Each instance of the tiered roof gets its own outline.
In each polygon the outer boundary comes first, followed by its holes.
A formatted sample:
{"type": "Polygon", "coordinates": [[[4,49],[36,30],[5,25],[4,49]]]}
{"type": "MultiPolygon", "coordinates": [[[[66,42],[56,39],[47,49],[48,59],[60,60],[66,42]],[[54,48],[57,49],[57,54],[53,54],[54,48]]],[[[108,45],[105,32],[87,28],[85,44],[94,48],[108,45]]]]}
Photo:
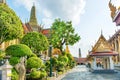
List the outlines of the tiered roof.
{"type": "Polygon", "coordinates": [[[43,29],[43,26],[42,25],[38,25],[36,14],[36,9],[34,3],[31,9],[30,19],[29,22],[28,22],[24,24],[23,23],[24,32],[25,34],[29,32],[35,31],[40,32],[46,36],[49,37],[50,35],[49,36],[50,32],[50,29],[43,29]]]}
{"type": "Polygon", "coordinates": [[[111,56],[116,55],[118,54],[114,51],[113,50],[112,48],[103,35],[101,33],[101,35],[98,40],[97,42],[92,49],[92,50],[89,55],[92,56],[111,56]]]}

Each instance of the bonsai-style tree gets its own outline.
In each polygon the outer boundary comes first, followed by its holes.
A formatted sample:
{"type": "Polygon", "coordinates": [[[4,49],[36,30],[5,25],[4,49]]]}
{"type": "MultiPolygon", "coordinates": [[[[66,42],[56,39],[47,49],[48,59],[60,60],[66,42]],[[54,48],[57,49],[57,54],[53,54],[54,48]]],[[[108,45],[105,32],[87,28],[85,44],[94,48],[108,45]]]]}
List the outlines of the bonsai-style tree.
{"type": "Polygon", "coordinates": [[[61,50],[62,52],[63,45],[67,44],[68,45],[73,45],[80,40],[80,36],[77,35],[79,34],[75,34],[74,29],[72,25],[72,23],[73,22],[69,21],[66,22],[59,19],[55,19],[55,20],[51,27],[51,32],[50,43],[54,46],[52,47],[57,48],[61,50]]]}
{"type": "Polygon", "coordinates": [[[41,53],[40,52],[40,51],[44,51],[48,49],[49,43],[48,45],[48,41],[46,37],[46,36],[43,35],[43,34],[36,32],[29,32],[31,33],[27,33],[22,39],[21,43],[25,44],[30,47],[33,52],[37,54],[41,53]]]}
{"type": "Polygon", "coordinates": [[[37,57],[32,57],[28,59],[27,62],[27,68],[30,69],[34,68],[38,69],[42,67],[43,64],[41,59],[37,57]]]}
{"type": "Polygon", "coordinates": [[[38,79],[40,80],[46,76],[47,76],[47,74],[45,70],[43,69],[45,69],[45,65],[43,64],[41,59],[37,57],[32,57],[28,59],[27,62],[27,68],[30,72],[30,77],[29,75],[30,80],[37,80],[35,79],[39,80],[38,79]]]}
{"type": "Polygon", "coordinates": [[[28,57],[32,56],[33,53],[32,52],[29,47],[23,44],[16,44],[14,45],[8,46],[5,51],[6,53],[6,55],[8,55],[12,57],[20,57],[18,58],[26,56],[28,57]]]}
{"type": "Polygon", "coordinates": [[[4,4],[0,4],[0,44],[1,44],[5,41],[11,40],[15,39],[20,38],[22,37],[23,33],[22,23],[19,18],[12,9],[9,8],[8,5],[4,4]]]}

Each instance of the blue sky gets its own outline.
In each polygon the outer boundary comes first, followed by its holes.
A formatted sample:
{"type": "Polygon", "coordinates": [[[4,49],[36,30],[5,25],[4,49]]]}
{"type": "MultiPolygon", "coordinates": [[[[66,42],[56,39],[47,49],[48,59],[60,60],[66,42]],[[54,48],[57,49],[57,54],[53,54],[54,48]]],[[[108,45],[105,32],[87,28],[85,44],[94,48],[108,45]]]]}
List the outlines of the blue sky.
{"type": "MultiPolygon", "coordinates": [[[[95,43],[98,39],[101,33],[101,29],[103,33],[103,34],[107,40],[108,38],[109,40],[109,36],[111,36],[115,33],[115,29],[116,31],[120,28],[118,27],[116,27],[115,23],[113,23],[111,18],[110,15],[110,11],[108,6],[109,0],[7,0],[7,4],[13,9],[20,18],[21,19],[23,23],[27,21],[29,21],[30,10],[33,4],[33,2],[35,3],[37,11],[37,15],[38,23],[41,24],[45,25],[45,29],[46,28],[50,27],[55,18],[60,18],[63,20],[67,20],[65,21],[71,20],[73,23],[73,27],[75,28],[75,32],[79,34],[81,36],[81,40],[73,46],[69,46],[71,51],[72,55],[78,57],[78,48],[81,48],[82,57],[85,57],[87,54],[89,49],[90,50],[91,50],[91,46],[95,44],[95,43]]],[[[117,7],[120,6],[120,0],[111,0],[113,4],[117,7]]]]}

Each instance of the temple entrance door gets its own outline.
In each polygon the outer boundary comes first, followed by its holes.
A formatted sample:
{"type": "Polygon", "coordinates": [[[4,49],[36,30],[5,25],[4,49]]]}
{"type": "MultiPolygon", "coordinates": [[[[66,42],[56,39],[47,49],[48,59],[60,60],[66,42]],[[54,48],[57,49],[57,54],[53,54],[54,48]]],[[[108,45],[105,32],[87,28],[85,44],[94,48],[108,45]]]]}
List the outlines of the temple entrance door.
{"type": "Polygon", "coordinates": [[[103,57],[103,68],[106,69],[110,69],[110,62],[109,57],[103,57]]]}

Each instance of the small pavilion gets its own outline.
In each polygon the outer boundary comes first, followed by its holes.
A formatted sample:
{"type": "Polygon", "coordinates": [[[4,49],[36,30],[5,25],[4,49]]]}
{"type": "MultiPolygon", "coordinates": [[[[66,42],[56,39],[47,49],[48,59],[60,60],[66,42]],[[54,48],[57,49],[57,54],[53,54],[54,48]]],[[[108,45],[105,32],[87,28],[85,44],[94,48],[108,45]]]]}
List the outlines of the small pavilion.
{"type": "Polygon", "coordinates": [[[110,45],[107,41],[102,34],[101,35],[96,43],[92,48],[92,51],[89,52],[89,56],[92,58],[91,67],[93,70],[114,70],[114,62],[113,57],[117,56],[119,54],[117,52],[113,51],[112,47],[110,45]]]}

